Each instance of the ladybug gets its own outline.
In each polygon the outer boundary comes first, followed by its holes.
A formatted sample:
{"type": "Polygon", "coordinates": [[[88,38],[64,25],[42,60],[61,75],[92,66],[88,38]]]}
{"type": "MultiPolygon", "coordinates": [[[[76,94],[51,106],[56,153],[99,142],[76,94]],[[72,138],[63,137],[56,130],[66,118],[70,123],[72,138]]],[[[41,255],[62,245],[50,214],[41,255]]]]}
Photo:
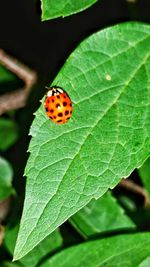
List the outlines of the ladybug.
{"type": "Polygon", "coordinates": [[[60,87],[56,86],[51,86],[53,87],[48,87],[48,89],[45,100],[44,104],[46,113],[49,118],[55,123],[60,124],[64,124],[69,120],[72,115],[72,102],[70,98],[66,92],[60,87]]]}

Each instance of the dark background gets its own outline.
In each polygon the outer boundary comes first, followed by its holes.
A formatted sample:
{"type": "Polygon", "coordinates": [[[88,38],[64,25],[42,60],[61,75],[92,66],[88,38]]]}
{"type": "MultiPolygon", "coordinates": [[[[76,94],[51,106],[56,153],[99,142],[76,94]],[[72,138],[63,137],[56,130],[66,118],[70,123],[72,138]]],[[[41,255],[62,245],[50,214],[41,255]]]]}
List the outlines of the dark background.
{"type": "Polygon", "coordinates": [[[65,18],[60,18],[42,22],[40,17],[41,13],[40,6],[40,0],[9,0],[11,1],[1,0],[0,15],[0,47],[3,48],[12,55],[16,57],[32,68],[38,71],[41,77],[48,77],[49,83],[57,73],[59,69],[73,50],[83,39],[96,31],[111,25],[122,22],[133,20],[150,23],[150,0],[136,0],[137,4],[132,4],[125,0],[100,0],[94,5],[82,12],[65,18]]]}
{"type": "Polygon", "coordinates": [[[37,109],[40,104],[39,101],[43,96],[45,92],[45,85],[51,84],[54,78],[69,55],[80,42],[91,34],[108,26],[115,25],[113,24],[134,20],[149,23],[150,21],[150,0],[137,0],[136,4],[130,3],[126,0],[100,0],[95,4],[86,10],[77,14],[64,18],[60,18],[47,21],[41,22],[40,0],[1,0],[0,11],[0,47],[4,49],[6,52],[15,57],[30,67],[36,70],[38,74],[38,81],[30,96],[26,107],[15,112],[15,119],[19,125],[20,137],[18,142],[11,148],[3,154],[12,164],[14,168],[15,178],[14,183],[20,194],[24,191],[24,186],[21,184],[24,183],[25,179],[21,179],[28,156],[27,152],[28,144],[30,139],[28,135],[30,125],[33,119],[33,112],[37,109]]]}

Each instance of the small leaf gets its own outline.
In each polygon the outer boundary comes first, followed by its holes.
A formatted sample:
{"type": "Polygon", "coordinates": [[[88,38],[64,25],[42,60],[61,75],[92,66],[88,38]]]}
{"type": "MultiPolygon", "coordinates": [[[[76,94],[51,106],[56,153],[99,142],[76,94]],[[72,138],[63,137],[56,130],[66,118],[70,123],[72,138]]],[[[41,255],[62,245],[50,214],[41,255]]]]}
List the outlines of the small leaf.
{"type": "Polygon", "coordinates": [[[41,0],[42,4],[42,21],[59,17],[64,17],[80,12],[89,7],[93,4],[97,2],[97,0],[84,0],[80,1],[68,0],[41,0]]]}
{"type": "MultiPolygon", "coordinates": [[[[20,264],[21,262],[24,266],[31,267],[35,267],[42,258],[47,254],[54,251],[62,246],[62,239],[60,234],[58,230],[56,230],[50,235],[46,238],[36,247],[26,256],[20,260],[20,264]]],[[[18,231],[19,229],[19,224],[15,224],[17,225],[15,227],[11,227],[7,226],[5,231],[4,242],[6,248],[7,248],[11,255],[13,255],[14,249],[18,231]]]]}
{"type": "Polygon", "coordinates": [[[23,86],[23,81],[22,81],[15,75],[7,69],[1,65],[0,66],[0,93],[8,93],[8,91],[11,91],[22,86],[23,86]]]}
{"type": "Polygon", "coordinates": [[[1,202],[3,200],[12,194],[14,191],[12,187],[12,181],[13,173],[11,165],[7,162],[4,158],[0,157],[0,198],[1,202]]]}
{"type": "Polygon", "coordinates": [[[125,209],[126,210],[130,211],[131,212],[135,212],[137,208],[135,201],[132,199],[127,195],[122,195],[118,197],[119,201],[125,209]]]}
{"type": "Polygon", "coordinates": [[[70,221],[81,234],[85,237],[90,237],[91,235],[95,235],[95,234],[107,231],[124,229],[136,227],[135,226],[128,216],[124,214],[124,210],[119,205],[116,201],[116,199],[109,193],[111,192],[106,192],[101,198],[97,200],[93,200],[86,206],[69,219],[70,221]]]}
{"type": "Polygon", "coordinates": [[[144,185],[149,194],[150,197],[150,158],[148,158],[140,168],[138,171],[144,185]]]}
{"type": "Polygon", "coordinates": [[[96,266],[102,267],[106,266],[111,267],[115,266],[120,267],[138,267],[141,262],[149,255],[150,247],[150,233],[144,233],[140,234],[120,235],[102,240],[98,240],[84,243],[80,245],[75,246],[65,250],[55,255],[41,265],[41,267],[67,267],[65,266],[74,267],[98,267],[96,266]]]}
{"type": "Polygon", "coordinates": [[[0,83],[4,82],[8,82],[11,81],[11,82],[16,79],[16,76],[11,72],[2,66],[0,64],[0,83]]]}
{"type": "Polygon", "coordinates": [[[18,128],[16,124],[16,123],[9,119],[0,118],[0,150],[3,151],[7,150],[10,147],[17,141],[18,137],[18,128]]]}
{"type": "Polygon", "coordinates": [[[114,188],[122,177],[128,177],[134,169],[142,165],[149,154],[150,138],[150,111],[149,107],[150,99],[150,51],[149,47],[150,41],[150,26],[137,23],[125,23],[100,31],[83,41],[69,58],[53,84],[61,85],[68,93],[74,103],[72,118],[65,125],[57,125],[50,121],[45,114],[43,103],[38,111],[30,132],[32,139],[29,147],[30,155],[25,172],[27,179],[26,194],[22,218],[14,256],[15,260],[26,254],[60,225],[79,210],[90,202],[94,198],[99,198],[110,188],[114,188]]]}

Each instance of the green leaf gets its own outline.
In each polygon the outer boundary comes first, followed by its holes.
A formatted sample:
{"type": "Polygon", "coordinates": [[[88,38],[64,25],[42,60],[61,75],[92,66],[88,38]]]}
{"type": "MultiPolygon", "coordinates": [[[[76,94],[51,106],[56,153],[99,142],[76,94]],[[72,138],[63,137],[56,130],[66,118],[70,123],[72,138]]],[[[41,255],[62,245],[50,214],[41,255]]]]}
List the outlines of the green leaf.
{"type": "Polygon", "coordinates": [[[96,0],[84,0],[80,1],[68,0],[41,0],[42,4],[42,21],[59,17],[64,17],[80,12],[84,10],[92,5],[98,1],[96,0]]]}
{"type": "Polygon", "coordinates": [[[7,150],[10,147],[17,141],[18,137],[18,128],[15,122],[9,119],[0,118],[0,150],[3,151],[7,150]]]}
{"type": "Polygon", "coordinates": [[[122,235],[114,237],[103,239],[105,240],[98,240],[84,243],[80,245],[75,246],[65,250],[55,255],[51,258],[41,265],[41,267],[67,267],[65,266],[74,267],[98,267],[96,266],[102,267],[106,266],[111,267],[115,266],[120,267],[136,267],[149,255],[150,247],[150,233],[144,233],[142,234],[138,234],[122,235]]]}
{"type": "Polygon", "coordinates": [[[150,158],[148,158],[140,168],[138,171],[144,185],[150,196],[150,158]]]}
{"type": "Polygon", "coordinates": [[[12,181],[13,173],[12,168],[8,161],[7,162],[4,158],[0,157],[0,201],[4,200],[6,198],[11,195],[14,191],[12,187],[12,181]]]}
{"type": "Polygon", "coordinates": [[[107,231],[124,229],[136,227],[135,226],[128,216],[124,214],[124,210],[119,205],[116,201],[116,199],[109,193],[111,192],[106,192],[101,198],[97,200],[93,200],[86,206],[69,219],[70,221],[77,230],[85,237],[89,237],[98,233],[104,232],[107,231]]]}
{"type": "MultiPolygon", "coordinates": [[[[62,246],[62,239],[60,234],[58,230],[56,230],[50,235],[46,238],[36,247],[27,255],[19,261],[23,264],[23,266],[31,267],[35,267],[40,260],[47,254],[54,251],[62,246]]],[[[6,248],[7,248],[11,255],[13,255],[14,249],[18,231],[19,229],[19,224],[15,224],[17,225],[14,227],[6,227],[4,239],[4,243],[6,248]]]]}
{"type": "Polygon", "coordinates": [[[11,82],[16,79],[16,76],[13,74],[8,70],[1,65],[0,66],[0,83],[7,82],[5,81],[9,82],[10,81],[11,82]]]}
{"type": "Polygon", "coordinates": [[[135,212],[137,208],[135,201],[132,199],[127,195],[120,195],[118,199],[121,204],[125,209],[126,210],[128,210],[130,212],[135,212]]]}
{"type": "Polygon", "coordinates": [[[1,65],[0,66],[0,93],[8,93],[9,91],[13,91],[15,89],[20,87],[20,89],[23,85],[23,81],[22,81],[15,75],[7,69],[5,68],[1,65]]]}
{"type": "Polygon", "coordinates": [[[122,177],[128,177],[134,169],[142,165],[149,154],[150,136],[150,126],[149,122],[150,112],[148,108],[150,100],[150,51],[149,47],[150,39],[150,26],[137,23],[125,23],[106,29],[95,34],[83,41],[69,58],[57,77],[53,84],[61,85],[69,94],[73,102],[73,115],[69,122],[63,125],[58,125],[50,121],[45,114],[43,102],[37,113],[30,132],[32,139],[29,147],[30,155],[25,172],[27,177],[26,194],[22,218],[14,256],[15,259],[21,258],[31,250],[44,238],[75,213],[90,202],[92,198],[99,198],[110,188],[114,188],[122,177]]]}
{"type": "Polygon", "coordinates": [[[20,263],[8,262],[2,262],[2,267],[23,267],[25,266],[18,264],[20,263]]]}

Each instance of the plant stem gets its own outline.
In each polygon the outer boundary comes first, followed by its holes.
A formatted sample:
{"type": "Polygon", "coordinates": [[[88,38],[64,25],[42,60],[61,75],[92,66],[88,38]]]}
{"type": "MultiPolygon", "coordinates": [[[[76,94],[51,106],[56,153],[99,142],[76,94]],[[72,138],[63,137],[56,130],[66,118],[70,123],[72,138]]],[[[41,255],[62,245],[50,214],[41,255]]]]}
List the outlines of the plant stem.
{"type": "Polygon", "coordinates": [[[25,106],[28,95],[33,85],[36,81],[37,80],[37,76],[36,72],[32,70],[14,58],[5,53],[1,48],[0,51],[0,62],[1,64],[12,72],[22,80],[23,80],[24,84],[24,87],[9,93],[3,94],[5,95],[0,96],[0,115],[8,111],[13,109],[17,109],[25,106]]]}
{"type": "Polygon", "coordinates": [[[138,194],[142,195],[144,199],[144,207],[150,207],[150,200],[149,196],[147,192],[144,188],[139,185],[128,179],[124,179],[124,177],[119,184],[119,186],[120,186],[128,190],[138,194]]]}

